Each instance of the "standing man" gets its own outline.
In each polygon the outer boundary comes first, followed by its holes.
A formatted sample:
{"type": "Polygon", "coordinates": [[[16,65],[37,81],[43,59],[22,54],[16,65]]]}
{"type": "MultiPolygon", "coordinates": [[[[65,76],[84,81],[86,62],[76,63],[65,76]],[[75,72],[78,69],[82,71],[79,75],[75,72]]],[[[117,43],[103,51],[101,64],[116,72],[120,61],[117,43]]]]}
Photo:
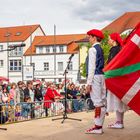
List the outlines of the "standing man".
{"type": "Polygon", "coordinates": [[[19,103],[24,102],[24,92],[22,88],[23,87],[23,83],[24,82],[20,81],[17,83],[18,87],[16,89],[16,103],[19,103]]]}
{"type": "Polygon", "coordinates": [[[86,131],[87,134],[92,134],[90,133],[97,134],[101,134],[103,133],[103,129],[102,128],[106,112],[106,92],[104,78],[103,72],[104,64],[104,60],[103,51],[101,47],[100,43],[104,37],[103,33],[100,30],[94,29],[89,31],[88,30],[87,34],[89,37],[89,42],[90,42],[92,46],[89,50],[89,52],[86,61],[87,80],[87,92],[89,92],[92,100],[94,104],[95,108],[95,116],[94,121],[95,125],[91,128],[87,130],[86,131]]]}
{"type": "Polygon", "coordinates": [[[31,81],[27,81],[27,86],[24,90],[24,99],[29,98],[30,96],[31,100],[31,104],[30,102],[31,106],[31,118],[35,118],[34,107],[34,103],[35,105],[34,100],[35,102],[34,97],[34,93],[32,87],[33,89],[33,82],[31,81]]]}

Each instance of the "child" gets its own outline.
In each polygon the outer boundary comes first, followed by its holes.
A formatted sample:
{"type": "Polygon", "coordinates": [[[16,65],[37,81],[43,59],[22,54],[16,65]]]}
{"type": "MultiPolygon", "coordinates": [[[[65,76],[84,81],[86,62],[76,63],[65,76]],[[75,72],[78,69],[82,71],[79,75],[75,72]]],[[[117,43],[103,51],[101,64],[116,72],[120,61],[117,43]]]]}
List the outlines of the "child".
{"type": "Polygon", "coordinates": [[[55,115],[59,115],[63,114],[64,108],[63,104],[60,102],[60,97],[59,96],[55,96],[54,100],[56,101],[52,103],[51,104],[51,110],[54,116],[55,115]]]}
{"type": "Polygon", "coordinates": [[[77,105],[78,111],[83,111],[84,105],[84,101],[81,97],[81,94],[79,93],[76,94],[78,103],[77,105]]]}
{"type": "Polygon", "coordinates": [[[31,111],[31,103],[30,105],[31,101],[31,98],[29,97],[25,97],[25,100],[23,101],[25,101],[22,105],[22,107],[21,116],[26,119],[28,119],[30,117],[31,111]]]}
{"type": "Polygon", "coordinates": [[[8,120],[8,116],[4,116],[1,104],[0,107],[0,124],[3,124],[7,122],[8,120]]]}

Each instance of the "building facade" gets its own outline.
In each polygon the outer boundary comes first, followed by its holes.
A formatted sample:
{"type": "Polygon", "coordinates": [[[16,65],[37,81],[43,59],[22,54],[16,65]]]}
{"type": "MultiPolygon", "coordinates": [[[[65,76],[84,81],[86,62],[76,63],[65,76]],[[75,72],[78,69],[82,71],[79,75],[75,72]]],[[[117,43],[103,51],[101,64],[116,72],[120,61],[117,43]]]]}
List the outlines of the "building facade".
{"type": "Polygon", "coordinates": [[[74,55],[71,60],[71,62],[69,66],[67,75],[67,79],[74,82],[78,82],[79,62],[79,52],[74,50],[77,46],[77,44],[73,42],[82,38],[86,35],[82,34],[78,34],[80,35],[56,35],[54,39],[54,36],[49,36],[43,37],[39,36],[34,38],[33,44],[26,52],[24,55],[23,63],[26,65],[29,65],[30,63],[30,56],[31,58],[30,51],[32,46],[33,55],[32,53],[32,62],[34,66],[34,78],[37,79],[44,79],[47,81],[53,81],[57,83],[62,82],[63,82],[65,77],[63,75],[68,63],[69,59],[72,54],[74,55]],[[54,41],[55,38],[55,42],[54,41]]]}
{"type": "Polygon", "coordinates": [[[22,80],[23,70],[22,72],[23,60],[23,55],[29,47],[30,47],[35,36],[40,35],[45,35],[45,34],[42,29],[40,25],[30,25],[26,26],[22,26],[10,27],[0,28],[0,51],[1,49],[0,56],[0,76],[6,77],[10,79],[11,82],[17,82],[20,80],[22,80]],[[19,47],[14,50],[7,52],[9,51],[2,51],[8,49],[8,46],[12,45],[21,44],[21,43],[25,43],[26,46],[24,47],[19,47]]]}

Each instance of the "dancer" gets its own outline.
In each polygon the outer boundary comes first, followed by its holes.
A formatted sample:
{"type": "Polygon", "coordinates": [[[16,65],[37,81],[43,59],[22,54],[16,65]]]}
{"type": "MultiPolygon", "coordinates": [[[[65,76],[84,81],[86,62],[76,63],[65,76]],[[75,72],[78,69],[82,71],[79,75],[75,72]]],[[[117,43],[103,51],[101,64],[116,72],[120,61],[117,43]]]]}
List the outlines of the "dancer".
{"type": "MultiPolygon", "coordinates": [[[[108,124],[108,128],[113,128],[120,129],[124,128],[123,120],[124,118],[124,113],[127,109],[127,106],[118,98],[112,93],[110,93],[112,92],[108,90],[107,93],[107,112],[116,112],[116,119],[115,123],[113,123],[109,125],[108,124]]],[[[108,58],[107,64],[119,53],[122,47],[122,40],[119,34],[117,33],[114,33],[110,34],[108,43],[111,47],[110,52],[108,58]]]]}
{"type": "Polygon", "coordinates": [[[103,128],[102,128],[106,112],[106,93],[104,77],[103,72],[104,64],[104,60],[103,51],[101,47],[100,43],[104,37],[103,33],[100,30],[94,29],[89,31],[88,30],[87,34],[89,37],[89,42],[90,42],[92,46],[89,50],[89,52],[86,61],[87,79],[87,92],[89,92],[92,100],[94,104],[95,108],[95,116],[94,121],[95,125],[91,128],[87,130],[86,129],[86,133],[91,134],[91,133],[96,134],[102,134],[103,132],[103,128]]]}

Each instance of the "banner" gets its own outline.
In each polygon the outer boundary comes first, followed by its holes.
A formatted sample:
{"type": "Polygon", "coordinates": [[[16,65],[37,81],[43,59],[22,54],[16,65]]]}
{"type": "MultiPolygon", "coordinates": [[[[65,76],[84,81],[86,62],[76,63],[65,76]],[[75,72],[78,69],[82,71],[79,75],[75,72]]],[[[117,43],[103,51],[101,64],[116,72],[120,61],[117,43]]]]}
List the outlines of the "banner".
{"type": "Polygon", "coordinates": [[[23,79],[24,81],[33,80],[34,76],[34,67],[29,65],[27,66],[23,66],[23,79]]]}
{"type": "Polygon", "coordinates": [[[104,69],[106,80],[105,78],[107,88],[121,100],[133,110],[138,114],[140,115],[140,22],[125,41],[125,44],[122,49],[115,57],[104,69]]]}

